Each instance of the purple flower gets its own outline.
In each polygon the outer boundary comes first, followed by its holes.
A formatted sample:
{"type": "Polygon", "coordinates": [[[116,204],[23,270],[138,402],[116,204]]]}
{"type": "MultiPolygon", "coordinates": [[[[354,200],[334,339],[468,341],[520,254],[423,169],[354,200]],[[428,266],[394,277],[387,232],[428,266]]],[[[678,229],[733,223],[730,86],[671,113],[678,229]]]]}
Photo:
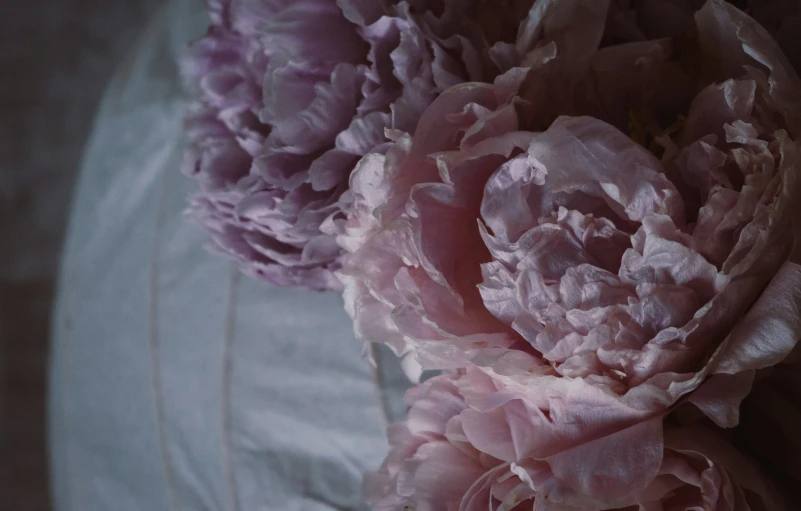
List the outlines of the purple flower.
{"type": "Polygon", "coordinates": [[[331,235],[319,231],[324,220],[338,211],[340,196],[347,190],[350,173],[361,156],[386,146],[385,129],[413,131],[422,112],[443,89],[468,80],[491,80],[510,65],[509,44],[533,2],[471,0],[390,2],[357,0],[219,0],[208,4],[213,23],[207,35],[189,47],[183,63],[184,74],[195,99],[186,120],[189,143],[183,168],[202,188],[191,200],[190,212],[211,232],[214,248],[237,259],[248,273],[280,285],[294,285],[313,289],[340,288],[332,272],[339,268],[341,251],[331,235]]]}

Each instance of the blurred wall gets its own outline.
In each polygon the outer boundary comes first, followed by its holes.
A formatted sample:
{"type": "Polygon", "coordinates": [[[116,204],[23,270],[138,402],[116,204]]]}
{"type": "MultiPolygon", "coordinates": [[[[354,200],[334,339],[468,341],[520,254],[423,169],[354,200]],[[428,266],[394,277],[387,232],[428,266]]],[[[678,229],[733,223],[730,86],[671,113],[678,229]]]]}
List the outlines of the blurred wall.
{"type": "Polygon", "coordinates": [[[73,184],[80,163],[83,147],[101,93],[117,62],[135,46],[138,33],[163,0],[0,0],[0,509],[12,511],[43,511],[49,509],[45,436],[45,385],[50,312],[59,257],[73,184]]]}

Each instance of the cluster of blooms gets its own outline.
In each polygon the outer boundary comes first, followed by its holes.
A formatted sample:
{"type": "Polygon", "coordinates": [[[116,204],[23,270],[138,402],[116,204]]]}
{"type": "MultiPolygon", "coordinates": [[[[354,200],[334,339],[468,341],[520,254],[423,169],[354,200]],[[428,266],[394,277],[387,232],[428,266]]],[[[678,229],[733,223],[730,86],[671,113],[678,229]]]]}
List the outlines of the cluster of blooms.
{"type": "Polygon", "coordinates": [[[441,91],[465,81],[492,81],[500,72],[492,47],[496,44],[508,45],[528,11],[527,2],[476,0],[467,1],[301,0],[207,0],[213,23],[207,35],[193,44],[182,61],[183,75],[196,100],[185,122],[189,143],[182,170],[199,181],[202,191],[192,198],[191,213],[211,232],[214,248],[237,259],[247,273],[274,283],[320,290],[342,288],[334,273],[338,269],[341,252],[333,236],[320,231],[321,222],[338,210],[340,197],[347,189],[350,172],[361,157],[386,145],[385,129],[413,131],[421,114],[441,91]]]}
{"type": "Polygon", "coordinates": [[[427,369],[445,371],[408,392],[409,420],[389,428],[391,451],[381,469],[366,478],[366,496],[376,511],[560,510],[791,510],[801,499],[801,441],[801,220],[801,80],[774,36],[790,46],[799,14],[781,1],[755,3],[752,11],[767,20],[788,13],[768,30],[724,0],[443,0],[387,2],[376,0],[234,0],[213,7],[215,27],[192,48],[186,66],[203,99],[190,114],[187,168],[204,185],[193,206],[221,249],[234,255],[253,273],[278,283],[318,289],[341,286],[358,338],[384,344],[427,369]]]}

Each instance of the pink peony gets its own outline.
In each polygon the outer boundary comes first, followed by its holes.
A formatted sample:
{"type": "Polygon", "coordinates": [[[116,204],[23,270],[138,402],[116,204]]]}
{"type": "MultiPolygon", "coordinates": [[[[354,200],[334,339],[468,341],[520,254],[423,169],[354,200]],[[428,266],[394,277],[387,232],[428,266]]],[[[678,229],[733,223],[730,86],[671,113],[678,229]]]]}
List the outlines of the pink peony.
{"type": "MultiPolygon", "coordinates": [[[[395,144],[384,153],[366,155],[352,175],[347,218],[332,217],[326,225],[348,252],[342,268],[346,307],[362,340],[389,344],[399,355],[412,355],[427,369],[455,369],[474,364],[549,392],[552,385],[569,411],[573,446],[607,452],[597,432],[616,433],[650,425],[632,433],[638,445],[651,450],[662,449],[662,419],[680,399],[689,400],[723,428],[737,424],[739,403],[749,390],[756,370],[780,363],[801,339],[801,240],[798,207],[801,82],[765,30],[737,9],[718,0],[710,0],[695,16],[698,35],[597,47],[611,29],[599,17],[562,16],[600,2],[572,0],[538,3],[542,13],[520,32],[530,35],[522,53],[529,67],[512,69],[490,85],[474,83],[457,86],[442,94],[423,115],[413,137],[390,131],[395,144]]],[[[561,479],[573,478],[578,492],[584,457],[563,463],[561,479]]],[[[654,457],[631,462],[641,474],[654,474],[662,461],[654,457]]],[[[547,402],[529,414],[547,414],[547,402]]]]}
{"type": "MultiPolygon", "coordinates": [[[[662,442],[649,449],[637,443],[636,432],[612,433],[597,430],[592,446],[574,446],[569,439],[575,435],[570,407],[553,393],[549,395],[509,388],[474,368],[460,374],[438,376],[410,390],[405,398],[409,407],[408,421],[389,427],[390,453],[380,469],[365,479],[365,495],[375,511],[415,510],[420,511],[507,511],[513,509],[545,511],[607,510],[714,511],[732,510],[773,511],[790,510],[776,486],[755,463],[711,430],[698,426],[667,428],[662,442]],[[564,467],[580,463],[583,478],[566,477],[564,467]],[[540,411],[540,401],[551,401],[546,413],[540,411]],[[498,395],[506,394],[509,401],[502,405],[498,395]],[[654,469],[642,472],[644,460],[654,469]]],[[[631,429],[641,432],[657,426],[645,422],[631,429]]],[[[568,379],[561,378],[562,385],[569,386],[568,379]]]]}
{"type": "Polygon", "coordinates": [[[181,66],[195,98],[186,121],[189,142],[183,171],[197,179],[202,191],[191,199],[191,212],[212,234],[214,248],[237,259],[248,273],[280,285],[295,285],[315,289],[336,288],[341,285],[333,275],[341,252],[333,237],[320,231],[320,222],[337,210],[339,197],[347,188],[349,173],[362,155],[385,146],[384,128],[413,131],[422,112],[443,89],[466,80],[492,80],[514,58],[506,47],[534,0],[492,2],[491,6],[484,0],[411,1],[317,0],[209,0],[213,24],[207,35],[190,47],[181,66]]]}

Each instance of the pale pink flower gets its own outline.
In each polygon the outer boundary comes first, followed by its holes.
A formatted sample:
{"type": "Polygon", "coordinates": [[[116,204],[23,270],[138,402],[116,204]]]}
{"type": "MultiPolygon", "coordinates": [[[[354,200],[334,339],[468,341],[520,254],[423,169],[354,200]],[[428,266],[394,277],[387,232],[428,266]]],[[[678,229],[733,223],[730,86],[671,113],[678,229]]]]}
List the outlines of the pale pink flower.
{"type": "MultiPolygon", "coordinates": [[[[577,13],[599,2],[542,2],[543,16],[523,32],[533,34],[525,59],[530,67],[512,69],[490,85],[474,83],[454,87],[439,97],[423,116],[413,137],[390,131],[395,144],[384,153],[365,156],[352,176],[348,218],[331,218],[326,225],[349,253],[342,268],[346,305],[359,338],[390,345],[399,355],[414,356],[425,369],[456,369],[474,364],[517,379],[569,380],[574,428],[587,432],[575,439],[576,445],[589,445],[599,430],[619,431],[624,425],[655,424],[648,432],[650,445],[661,445],[661,420],[681,399],[688,400],[722,427],[737,425],[739,403],[750,390],[755,371],[781,362],[801,338],[801,277],[798,197],[801,82],[767,33],[743,13],[721,1],[711,0],[696,14],[697,44],[680,38],[609,46],[598,50],[604,31],[603,17],[560,17],[571,4],[577,13]],[[676,109],[685,88],[692,91],[683,110],[676,109]],[[675,129],[667,126],[682,113],[687,118],[675,129]],[[549,41],[544,26],[556,35],[549,41]]],[[[578,458],[564,470],[578,470],[578,458]]]]}
{"type": "MultiPolygon", "coordinates": [[[[390,452],[381,468],[365,478],[365,494],[374,511],[416,510],[421,511],[507,511],[512,509],[546,511],[657,510],[664,511],[721,511],[725,510],[778,511],[791,509],[781,489],[761,469],[714,430],[700,426],[670,427],[661,436],[661,423],[647,422],[617,431],[600,428],[592,431],[592,443],[577,446],[574,440],[591,431],[580,432],[572,420],[577,411],[573,406],[581,399],[586,406],[591,400],[571,395],[567,378],[547,390],[509,387],[473,368],[458,374],[437,376],[407,392],[408,420],[389,427],[390,452]],[[660,431],[659,442],[651,444],[649,430],[660,431]],[[543,411],[543,401],[551,404],[543,411]]],[[[603,396],[599,393],[598,414],[615,414],[614,410],[604,410],[603,396]]]]}

